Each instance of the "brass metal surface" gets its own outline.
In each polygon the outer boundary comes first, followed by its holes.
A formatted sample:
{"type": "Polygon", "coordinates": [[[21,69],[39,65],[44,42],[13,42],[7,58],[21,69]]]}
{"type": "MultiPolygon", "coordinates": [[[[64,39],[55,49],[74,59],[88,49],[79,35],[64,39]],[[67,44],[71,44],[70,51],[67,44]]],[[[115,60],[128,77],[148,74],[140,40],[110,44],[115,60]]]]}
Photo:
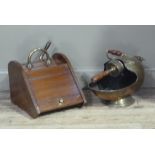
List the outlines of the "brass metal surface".
{"type": "MultiPolygon", "coordinates": [[[[109,101],[118,102],[116,101],[121,101],[122,99],[131,95],[138,90],[141,86],[144,80],[144,69],[142,65],[142,58],[140,57],[135,56],[131,57],[127,55],[123,52],[122,51],[122,55],[120,51],[119,56],[115,53],[112,53],[108,52],[108,56],[109,62],[107,62],[107,64],[111,61],[121,61],[124,65],[124,69],[125,69],[131,73],[135,75],[136,79],[131,84],[124,87],[120,87],[120,88],[113,90],[115,89],[99,89],[98,84],[100,83],[100,79],[98,82],[94,83],[90,82],[88,87],[93,93],[101,99],[109,101]],[[110,54],[111,56],[111,57],[109,56],[110,54]]],[[[114,83],[115,85],[115,80],[114,83]]]]}

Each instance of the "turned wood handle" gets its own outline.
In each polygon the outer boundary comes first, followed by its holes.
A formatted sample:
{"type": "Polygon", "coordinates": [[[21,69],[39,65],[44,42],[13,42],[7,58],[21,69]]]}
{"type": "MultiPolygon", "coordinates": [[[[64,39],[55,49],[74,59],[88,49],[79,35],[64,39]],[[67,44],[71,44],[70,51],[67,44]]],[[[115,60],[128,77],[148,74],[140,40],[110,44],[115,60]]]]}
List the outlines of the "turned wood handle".
{"type": "Polygon", "coordinates": [[[110,71],[108,70],[104,71],[102,71],[91,78],[91,82],[94,83],[95,83],[105,77],[109,75],[110,73],[110,71]]]}
{"type": "Polygon", "coordinates": [[[125,55],[127,55],[123,52],[118,50],[116,50],[110,49],[112,50],[108,50],[107,53],[107,58],[111,60],[113,59],[117,59],[125,55]]]}
{"type": "Polygon", "coordinates": [[[108,50],[108,54],[111,54],[117,56],[122,56],[123,53],[121,51],[117,50],[108,50]]]}
{"type": "MultiPolygon", "coordinates": [[[[91,78],[91,82],[94,83],[98,82],[98,81],[107,76],[112,72],[115,71],[116,67],[111,67],[113,68],[103,71],[102,71],[91,78]]],[[[108,50],[107,53],[107,57],[110,59],[112,59],[116,57],[121,57],[124,53],[118,50],[114,50],[112,49],[113,50],[108,50]]]]}

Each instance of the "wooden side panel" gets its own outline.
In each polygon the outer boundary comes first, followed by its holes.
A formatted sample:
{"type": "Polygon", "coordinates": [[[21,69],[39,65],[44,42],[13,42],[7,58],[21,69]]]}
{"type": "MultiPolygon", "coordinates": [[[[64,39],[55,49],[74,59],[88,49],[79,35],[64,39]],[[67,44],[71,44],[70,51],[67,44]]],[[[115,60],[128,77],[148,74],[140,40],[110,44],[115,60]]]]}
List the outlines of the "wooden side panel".
{"type": "Polygon", "coordinates": [[[31,95],[28,89],[23,72],[22,66],[17,62],[13,61],[9,63],[8,68],[9,75],[10,89],[10,94],[12,102],[17,105],[22,109],[26,111],[28,113],[34,118],[38,116],[40,112],[39,111],[39,110],[34,104],[32,100],[31,95]]]}

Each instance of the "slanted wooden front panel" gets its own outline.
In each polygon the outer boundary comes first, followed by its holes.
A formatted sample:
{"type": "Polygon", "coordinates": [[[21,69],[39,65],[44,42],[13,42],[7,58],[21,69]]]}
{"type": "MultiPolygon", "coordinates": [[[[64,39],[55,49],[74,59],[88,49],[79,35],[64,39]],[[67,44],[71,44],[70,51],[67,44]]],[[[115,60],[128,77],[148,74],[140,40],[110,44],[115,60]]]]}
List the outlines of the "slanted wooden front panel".
{"type": "Polygon", "coordinates": [[[28,77],[28,80],[37,102],[39,108],[41,112],[45,112],[58,109],[62,109],[64,107],[68,107],[74,105],[79,104],[83,102],[83,100],[77,87],[71,73],[66,64],[62,64],[64,65],[60,65],[53,67],[45,67],[42,69],[27,71],[26,73],[28,77]],[[62,104],[58,101],[62,98],[64,102],[62,104]]]}

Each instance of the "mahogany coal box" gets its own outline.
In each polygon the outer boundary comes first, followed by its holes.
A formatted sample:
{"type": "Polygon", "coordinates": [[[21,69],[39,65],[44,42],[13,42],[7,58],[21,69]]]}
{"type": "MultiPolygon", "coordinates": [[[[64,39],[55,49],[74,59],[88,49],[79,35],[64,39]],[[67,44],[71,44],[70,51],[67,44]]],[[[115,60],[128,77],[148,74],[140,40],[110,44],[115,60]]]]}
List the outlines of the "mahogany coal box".
{"type": "Polygon", "coordinates": [[[42,61],[38,61],[32,64],[31,69],[26,65],[23,65],[15,61],[11,61],[8,65],[9,78],[10,86],[11,99],[14,104],[18,105],[21,109],[25,110],[28,114],[34,118],[42,114],[47,113],[53,111],[58,111],[67,108],[77,106],[82,106],[86,101],[83,93],[79,86],[73,70],[71,64],[68,59],[65,55],[59,53],[55,53],[51,59],[51,64],[47,65],[42,61]]]}

